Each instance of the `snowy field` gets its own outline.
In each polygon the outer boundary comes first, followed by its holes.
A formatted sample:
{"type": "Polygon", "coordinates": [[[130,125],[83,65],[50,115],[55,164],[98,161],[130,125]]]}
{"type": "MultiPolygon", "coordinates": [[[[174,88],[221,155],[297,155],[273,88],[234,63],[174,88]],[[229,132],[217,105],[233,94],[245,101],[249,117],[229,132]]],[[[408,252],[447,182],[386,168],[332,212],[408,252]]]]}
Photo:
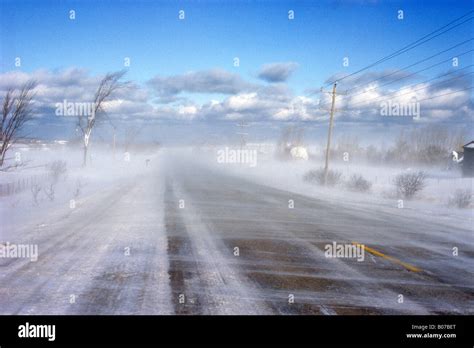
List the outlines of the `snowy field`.
{"type": "MultiPolygon", "coordinates": [[[[10,158],[6,162],[5,167],[16,165],[15,157],[19,153],[21,166],[1,173],[0,178],[3,193],[0,197],[2,217],[2,226],[12,223],[17,224],[22,224],[32,218],[36,218],[47,215],[49,210],[80,204],[82,199],[104,188],[111,187],[136,178],[146,166],[146,159],[150,159],[154,156],[153,152],[138,153],[127,156],[122,152],[116,152],[115,159],[111,149],[94,149],[94,153],[89,157],[90,161],[87,167],[82,167],[82,149],[72,149],[63,145],[54,145],[37,147],[20,146],[12,148],[10,158]],[[56,181],[50,167],[54,162],[64,162],[64,172],[59,173],[56,181]],[[20,191],[13,194],[4,194],[11,190],[20,191]],[[35,199],[34,189],[39,189],[35,199]]],[[[5,233],[9,230],[5,228],[5,233]]]]}

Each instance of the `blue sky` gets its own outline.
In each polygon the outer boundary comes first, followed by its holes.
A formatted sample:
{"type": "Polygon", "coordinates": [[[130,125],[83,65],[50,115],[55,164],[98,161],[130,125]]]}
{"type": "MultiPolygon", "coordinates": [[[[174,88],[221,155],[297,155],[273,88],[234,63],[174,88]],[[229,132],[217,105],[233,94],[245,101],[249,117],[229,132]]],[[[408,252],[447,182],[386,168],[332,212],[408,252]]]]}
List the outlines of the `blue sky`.
{"type": "MultiPolygon", "coordinates": [[[[295,96],[308,95],[308,90],[320,88],[329,77],[336,73],[350,73],[400,48],[473,9],[473,1],[370,1],[358,0],[336,1],[186,1],[23,1],[0,0],[1,6],[0,73],[20,71],[29,74],[42,69],[58,71],[70,68],[86,69],[91,76],[122,69],[125,56],[132,60],[126,77],[145,87],[156,75],[162,78],[213,69],[221,69],[238,76],[250,84],[263,83],[258,77],[263,65],[276,62],[294,62],[298,66],[283,84],[295,96]],[[14,67],[15,57],[21,57],[22,67],[14,67]],[[240,58],[240,67],[233,67],[234,56],[240,58]],[[76,20],[69,20],[69,10],[75,10],[76,20]],[[288,10],[294,10],[295,20],[288,20],[288,10]],[[185,20],[179,20],[178,14],[180,10],[185,10],[185,20]],[[397,19],[398,10],[404,10],[404,20],[397,19]],[[349,57],[349,67],[343,67],[343,57],[349,57]]],[[[474,36],[472,25],[463,25],[422,46],[373,69],[375,71],[401,67],[474,36]]],[[[203,104],[212,100],[224,101],[230,94],[204,91],[188,91],[184,89],[179,95],[194,103],[203,104]]],[[[430,77],[447,69],[444,65],[420,77],[430,77]]],[[[457,52],[472,48],[472,41],[469,46],[461,48],[457,52]]],[[[466,58],[472,62],[472,54],[466,58]]]]}
{"type": "MultiPolygon", "coordinates": [[[[240,72],[252,78],[262,64],[277,61],[295,61],[300,65],[291,82],[295,88],[302,89],[320,85],[331,73],[339,71],[352,71],[396,49],[470,10],[473,1],[430,1],[430,7],[423,1],[181,1],[40,1],[10,1],[2,0],[2,71],[14,70],[14,57],[22,57],[22,69],[29,72],[43,67],[53,69],[72,66],[86,67],[96,74],[122,68],[124,57],[131,57],[130,78],[144,81],[156,74],[168,75],[216,67],[233,70],[233,57],[240,57],[240,72]],[[76,11],[76,19],[72,21],[68,18],[70,8],[76,11]],[[185,10],[186,20],[178,20],[179,9],[185,10]],[[288,10],[295,10],[295,19],[291,21],[287,17],[288,10]],[[342,68],[342,59],[347,56],[350,60],[347,68],[342,68]],[[404,10],[404,20],[397,20],[398,9],[404,10]]],[[[472,29],[464,26],[427,45],[423,49],[437,48],[440,42],[455,42],[472,36],[472,29]]],[[[416,51],[396,59],[386,66],[399,67],[417,56],[416,51]]]]}

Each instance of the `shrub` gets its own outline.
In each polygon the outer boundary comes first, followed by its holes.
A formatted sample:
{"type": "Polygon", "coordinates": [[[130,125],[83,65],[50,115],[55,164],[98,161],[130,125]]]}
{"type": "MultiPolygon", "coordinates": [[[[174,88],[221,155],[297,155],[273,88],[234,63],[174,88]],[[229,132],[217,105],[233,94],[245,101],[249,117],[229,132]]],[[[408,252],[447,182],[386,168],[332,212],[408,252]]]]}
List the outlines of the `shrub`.
{"type": "Polygon", "coordinates": [[[460,189],[455,191],[454,195],[449,199],[449,205],[458,207],[459,208],[466,208],[471,204],[472,200],[472,193],[470,189],[469,189],[464,190],[460,189]]]}
{"type": "Polygon", "coordinates": [[[405,198],[411,198],[418,192],[422,190],[425,186],[426,175],[422,170],[417,172],[403,173],[398,175],[395,179],[395,184],[398,194],[405,198]]]}
{"type": "MultiPolygon", "coordinates": [[[[311,183],[320,185],[324,185],[324,178],[325,172],[323,168],[321,168],[316,170],[312,170],[306,173],[303,177],[304,181],[311,183]]],[[[334,186],[340,183],[340,182],[342,178],[342,173],[338,171],[333,170],[329,170],[328,173],[326,185],[329,186],[334,186]]]]}
{"type": "Polygon", "coordinates": [[[372,185],[372,183],[365,179],[362,175],[358,174],[353,174],[350,178],[347,184],[348,189],[355,191],[361,192],[365,192],[369,191],[372,185]]]}

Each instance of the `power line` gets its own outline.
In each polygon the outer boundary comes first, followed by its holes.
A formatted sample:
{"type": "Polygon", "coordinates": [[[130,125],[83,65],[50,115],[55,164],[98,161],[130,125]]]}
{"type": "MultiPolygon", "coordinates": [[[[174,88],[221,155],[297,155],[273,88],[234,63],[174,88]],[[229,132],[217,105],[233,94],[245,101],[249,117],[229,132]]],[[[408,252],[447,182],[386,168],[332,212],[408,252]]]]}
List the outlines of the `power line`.
{"type": "Polygon", "coordinates": [[[470,20],[472,20],[474,17],[472,17],[464,21],[430,38],[423,41],[418,44],[404,50],[396,54],[394,54],[369,65],[351,74],[347,75],[342,78],[341,78],[336,81],[341,81],[349,77],[359,73],[381,63],[393,58],[414,48],[420,46],[420,45],[429,41],[463,24],[470,20]]]}
{"type": "Polygon", "coordinates": [[[474,17],[471,17],[466,20],[451,27],[443,31],[442,30],[448,27],[452,24],[474,12],[473,9],[462,16],[457,18],[453,20],[447,24],[435,30],[419,39],[396,51],[391,54],[380,59],[375,62],[370,64],[365,67],[360,69],[355,72],[345,76],[341,78],[327,83],[326,86],[332,84],[337,81],[339,82],[349,77],[359,73],[384,62],[406,52],[415,48],[455,28],[473,19],[474,17]],[[440,31],[442,31],[435,35],[433,35],[440,31]]]}
{"type": "MultiPolygon", "coordinates": [[[[439,52],[428,57],[420,60],[416,62],[403,67],[395,71],[363,84],[367,85],[393,75],[399,72],[402,72],[407,69],[422,63],[442,54],[467,43],[474,40],[474,38],[469,39],[464,41],[439,52]]],[[[449,61],[452,60],[453,56],[448,59],[444,60],[425,69],[417,71],[416,73],[424,71],[428,69],[449,61]]],[[[473,51],[473,49],[454,56],[458,57],[462,56],[473,51]]],[[[346,90],[348,92],[355,89],[359,88],[361,86],[357,86],[346,90]]],[[[353,94],[352,92],[348,94],[353,94]]],[[[407,77],[402,77],[405,78],[407,77]]],[[[394,80],[397,81],[399,80],[394,80]]]]}
{"type": "MultiPolygon", "coordinates": [[[[335,110],[337,83],[342,80],[366,70],[379,64],[393,58],[429,41],[473,19],[474,17],[471,17],[464,21],[453,26],[450,25],[474,12],[474,10],[472,10],[467,13],[419,39],[389,55],[353,73],[339,79],[337,79],[327,84],[328,85],[332,84],[333,88],[331,94],[332,98],[327,142],[324,172],[324,183],[326,184],[328,176],[329,166],[329,159],[333,122],[335,110]]],[[[401,69],[399,71],[414,66],[450,50],[474,39],[473,37],[467,40],[450,48],[446,49],[420,61],[413,63],[408,66],[401,69]]],[[[442,96],[460,92],[464,90],[460,90],[458,91],[452,92],[424,99],[422,100],[428,100],[437,98],[442,96]]],[[[394,75],[397,71],[396,71],[387,76],[394,75]]],[[[444,83],[450,81],[450,80],[441,82],[444,83]]],[[[460,79],[461,76],[455,77],[460,79]]]]}
{"type": "MultiPolygon", "coordinates": [[[[453,56],[449,58],[442,61],[431,65],[422,69],[416,71],[408,75],[403,76],[399,78],[374,87],[356,94],[352,93],[346,93],[346,95],[351,95],[354,97],[370,92],[374,91],[380,88],[394,83],[407,78],[445,63],[452,60],[453,56]]],[[[443,76],[465,69],[463,68],[458,70],[445,74],[439,76],[422,82],[420,83],[425,83],[431,80],[437,79],[443,76]]],[[[420,61],[398,70],[394,73],[402,71],[408,67],[416,65],[429,58],[424,59],[420,61]]],[[[474,49],[472,49],[456,55],[454,57],[460,57],[474,51],[474,49]]],[[[394,74],[392,73],[379,78],[380,79],[394,74]]],[[[402,87],[404,88],[410,87],[410,85],[402,87]]],[[[431,58],[437,55],[432,55],[431,58]]],[[[340,96],[337,94],[336,98],[340,96]]],[[[414,85],[419,84],[418,82],[414,85]]],[[[371,81],[375,82],[376,80],[371,81]]],[[[445,52],[445,50],[441,52],[445,52]]],[[[325,106],[324,105],[319,106],[325,106]]]]}
{"type": "MultiPolygon", "coordinates": [[[[398,97],[409,94],[438,85],[441,85],[450,81],[458,79],[471,74],[474,73],[474,72],[467,72],[469,73],[462,74],[453,78],[446,80],[441,81],[437,83],[427,86],[411,91],[397,95],[397,97],[398,97]]],[[[420,85],[451,74],[456,73],[460,71],[468,68],[474,66],[474,65],[470,65],[462,69],[438,76],[422,82],[409,86],[405,86],[402,90],[413,86],[420,85]]],[[[369,103],[374,102],[381,99],[385,99],[388,96],[399,92],[401,91],[395,91],[385,95],[368,100],[363,100],[349,105],[352,107],[362,103],[369,103]]]]}
{"type": "MultiPolygon", "coordinates": [[[[474,89],[474,86],[470,86],[470,87],[458,90],[455,91],[442,94],[427,98],[421,99],[422,100],[417,100],[417,102],[421,102],[423,101],[430,100],[445,96],[454,94],[468,90],[474,89]]],[[[369,107],[369,109],[374,109],[375,107],[375,106],[373,107],[369,107]]],[[[348,111],[348,109],[344,109],[340,111],[348,111]]]]}
{"type": "MultiPolygon", "coordinates": [[[[418,70],[410,74],[403,76],[399,78],[382,84],[356,94],[353,93],[349,95],[351,95],[354,97],[364,94],[368,92],[372,92],[379,88],[387,86],[399,81],[415,75],[420,73],[421,72],[428,70],[445,63],[451,60],[453,58],[450,58],[431,65],[427,67],[420,70],[418,70]]],[[[474,51],[474,49],[473,49],[460,54],[458,54],[457,57],[460,57],[464,55],[474,51]]],[[[464,68],[462,69],[458,69],[461,70],[466,69],[464,68]]]]}
{"type": "MultiPolygon", "coordinates": [[[[400,96],[415,92],[421,90],[444,83],[472,74],[474,72],[468,72],[470,73],[462,74],[451,79],[441,81],[437,83],[421,88],[411,91],[408,93],[404,93],[397,96],[400,96]]],[[[470,65],[462,69],[444,74],[424,81],[413,85],[406,86],[403,88],[401,90],[418,85],[420,85],[451,74],[456,73],[460,71],[468,68],[474,66],[474,65],[470,65]]],[[[391,95],[396,93],[400,91],[394,91],[383,96],[381,97],[386,97],[387,95],[391,95]]],[[[367,101],[362,101],[354,104],[352,105],[359,104],[362,102],[369,102],[367,101]]],[[[380,97],[373,99],[374,100],[380,99],[380,97]]],[[[371,101],[373,100],[368,100],[371,101]]]]}
{"type": "Polygon", "coordinates": [[[456,91],[443,94],[428,98],[424,98],[424,99],[417,101],[419,102],[427,100],[437,99],[436,98],[444,96],[458,93],[464,91],[474,89],[474,86],[471,86],[471,87],[463,89],[456,91]]]}

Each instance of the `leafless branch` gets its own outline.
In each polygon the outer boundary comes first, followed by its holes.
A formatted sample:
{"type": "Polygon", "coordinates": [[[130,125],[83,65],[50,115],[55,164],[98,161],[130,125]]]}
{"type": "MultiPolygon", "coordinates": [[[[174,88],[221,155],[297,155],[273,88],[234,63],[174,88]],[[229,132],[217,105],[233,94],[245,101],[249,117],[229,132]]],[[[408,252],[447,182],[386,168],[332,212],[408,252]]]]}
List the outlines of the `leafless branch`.
{"type": "Polygon", "coordinates": [[[105,114],[104,102],[105,102],[111,97],[114,92],[127,86],[130,83],[121,80],[127,71],[123,70],[117,72],[109,73],[102,79],[94,96],[93,114],[88,117],[80,116],[78,120],[78,126],[81,130],[83,134],[84,144],[84,154],[83,165],[85,166],[87,162],[87,153],[91,134],[98,118],[105,114]]]}
{"type": "Polygon", "coordinates": [[[0,167],[3,165],[6,153],[13,143],[14,144],[18,138],[19,133],[27,121],[31,119],[31,107],[32,101],[35,95],[33,91],[36,86],[36,81],[29,81],[23,85],[16,97],[14,89],[8,89],[3,100],[2,109],[0,135],[0,167]]]}

